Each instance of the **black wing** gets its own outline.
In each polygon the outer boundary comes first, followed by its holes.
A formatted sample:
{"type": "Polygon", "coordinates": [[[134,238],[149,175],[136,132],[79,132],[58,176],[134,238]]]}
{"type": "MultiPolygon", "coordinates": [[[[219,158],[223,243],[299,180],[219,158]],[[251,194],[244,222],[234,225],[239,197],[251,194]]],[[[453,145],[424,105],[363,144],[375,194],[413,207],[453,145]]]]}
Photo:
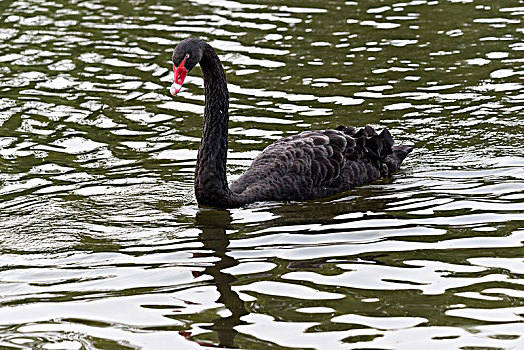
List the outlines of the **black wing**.
{"type": "Polygon", "coordinates": [[[253,162],[249,169],[230,186],[231,191],[238,195],[248,196],[258,200],[300,200],[318,198],[332,195],[346,190],[354,186],[373,181],[391,173],[386,159],[393,154],[393,141],[389,132],[385,128],[379,135],[369,125],[358,131],[350,127],[340,127],[335,130],[330,129],[322,131],[307,131],[296,135],[283,138],[267,147],[253,162]]]}

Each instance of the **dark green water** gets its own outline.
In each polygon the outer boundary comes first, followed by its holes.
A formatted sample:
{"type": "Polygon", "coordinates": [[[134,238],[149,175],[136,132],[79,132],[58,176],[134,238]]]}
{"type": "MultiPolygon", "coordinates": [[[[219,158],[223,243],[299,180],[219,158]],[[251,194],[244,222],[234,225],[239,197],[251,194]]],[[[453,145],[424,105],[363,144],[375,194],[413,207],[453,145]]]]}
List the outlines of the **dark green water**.
{"type": "Polygon", "coordinates": [[[0,10],[0,349],[192,349],[216,346],[249,349],[524,349],[524,1],[326,1],[250,2],[197,0],[185,1],[1,1],[0,10]],[[199,210],[193,194],[193,173],[201,132],[203,105],[201,70],[194,69],[177,98],[170,97],[171,53],[178,42],[189,35],[205,39],[216,48],[226,69],[231,95],[229,178],[239,176],[262,149],[281,136],[339,125],[388,127],[398,143],[416,146],[396,176],[330,199],[295,203],[260,203],[231,211],[199,210]]]}

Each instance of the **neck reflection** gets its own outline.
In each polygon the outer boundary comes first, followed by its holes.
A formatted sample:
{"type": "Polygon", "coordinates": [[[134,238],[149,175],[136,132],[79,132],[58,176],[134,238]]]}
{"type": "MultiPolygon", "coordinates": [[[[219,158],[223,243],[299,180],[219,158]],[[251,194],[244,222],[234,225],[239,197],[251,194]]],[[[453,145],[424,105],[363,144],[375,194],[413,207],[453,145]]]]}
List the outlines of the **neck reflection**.
{"type": "Polygon", "coordinates": [[[197,213],[196,220],[197,227],[202,231],[199,235],[199,239],[203,244],[205,249],[212,251],[212,255],[219,259],[216,263],[206,268],[203,273],[212,276],[212,282],[216,287],[220,295],[217,301],[221,303],[231,312],[231,316],[222,317],[212,320],[212,325],[204,327],[216,331],[220,347],[234,347],[234,340],[237,332],[234,327],[241,324],[246,324],[239,319],[248,313],[243,302],[237,293],[232,290],[231,285],[237,280],[233,275],[222,272],[225,269],[235,266],[239,264],[235,259],[227,255],[227,248],[230,243],[225,230],[231,226],[231,216],[229,211],[223,210],[202,210],[197,213]]]}

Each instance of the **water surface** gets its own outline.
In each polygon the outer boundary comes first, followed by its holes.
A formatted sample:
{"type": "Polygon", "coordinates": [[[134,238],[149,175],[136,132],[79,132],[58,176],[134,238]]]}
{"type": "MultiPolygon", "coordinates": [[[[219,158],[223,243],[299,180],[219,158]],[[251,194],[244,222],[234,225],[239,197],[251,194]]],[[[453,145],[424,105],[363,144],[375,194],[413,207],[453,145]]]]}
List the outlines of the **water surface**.
{"type": "Polygon", "coordinates": [[[110,1],[3,1],[0,9],[0,347],[8,349],[194,349],[207,347],[297,349],[514,349],[524,348],[524,137],[524,1],[286,1],[110,1]],[[307,130],[343,125],[388,127],[399,144],[412,144],[416,148],[395,176],[325,200],[287,203],[259,203],[235,210],[199,209],[193,193],[193,172],[201,133],[203,102],[201,69],[192,71],[179,95],[171,97],[167,91],[172,80],[170,57],[176,43],[189,36],[204,38],[216,48],[226,70],[231,96],[228,177],[237,178],[261,150],[278,138],[307,130]]]}

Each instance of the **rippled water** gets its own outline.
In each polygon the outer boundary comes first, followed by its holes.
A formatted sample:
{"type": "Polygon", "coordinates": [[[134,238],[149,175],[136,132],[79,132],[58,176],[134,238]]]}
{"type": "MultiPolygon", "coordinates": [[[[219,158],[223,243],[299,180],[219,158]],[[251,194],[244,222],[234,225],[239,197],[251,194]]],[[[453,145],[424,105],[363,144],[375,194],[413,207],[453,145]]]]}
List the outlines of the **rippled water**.
{"type": "Polygon", "coordinates": [[[524,1],[290,1],[285,4],[275,1],[90,1],[2,0],[0,10],[0,347],[7,349],[30,348],[53,349],[185,349],[211,347],[274,349],[519,349],[524,348],[524,54],[524,1]],[[201,132],[203,97],[201,71],[195,68],[177,98],[169,96],[171,53],[178,41],[189,36],[204,38],[216,48],[226,68],[231,96],[229,178],[239,176],[261,149],[280,137],[306,130],[341,125],[388,127],[399,144],[414,144],[415,150],[394,177],[325,200],[291,203],[260,203],[231,211],[199,210],[193,192],[193,171],[201,132]]]}

